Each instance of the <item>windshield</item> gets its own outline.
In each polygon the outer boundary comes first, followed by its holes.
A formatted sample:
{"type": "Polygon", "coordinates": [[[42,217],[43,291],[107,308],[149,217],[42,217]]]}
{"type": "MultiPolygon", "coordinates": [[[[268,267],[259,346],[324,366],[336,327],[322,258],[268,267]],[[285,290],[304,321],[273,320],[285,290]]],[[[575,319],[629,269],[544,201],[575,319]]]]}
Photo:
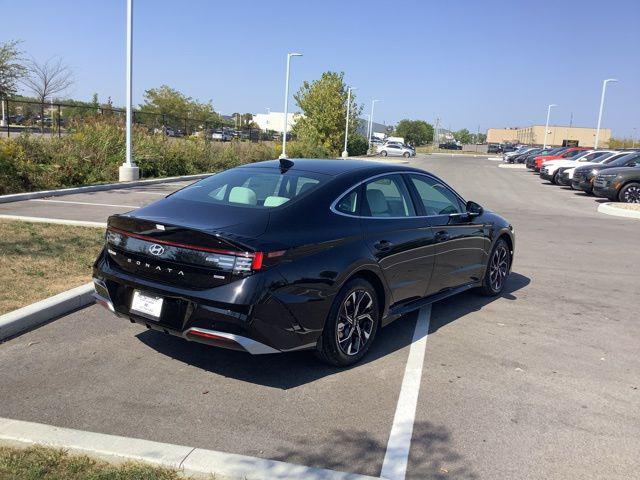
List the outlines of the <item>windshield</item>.
{"type": "Polygon", "coordinates": [[[577,157],[577,156],[582,154],[584,151],[580,150],[575,150],[563,154],[562,157],[565,158],[572,158],[577,157]]]}
{"type": "Polygon", "coordinates": [[[607,164],[610,166],[623,166],[628,162],[632,160],[636,160],[640,159],[640,152],[633,152],[626,155],[624,155],[620,157],[609,163],[607,164]]]}
{"type": "Polygon", "coordinates": [[[294,200],[313,190],[330,179],[327,175],[309,172],[288,171],[284,173],[274,169],[244,167],[225,171],[207,178],[175,193],[173,197],[197,202],[254,208],[274,208],[294,200]]]}

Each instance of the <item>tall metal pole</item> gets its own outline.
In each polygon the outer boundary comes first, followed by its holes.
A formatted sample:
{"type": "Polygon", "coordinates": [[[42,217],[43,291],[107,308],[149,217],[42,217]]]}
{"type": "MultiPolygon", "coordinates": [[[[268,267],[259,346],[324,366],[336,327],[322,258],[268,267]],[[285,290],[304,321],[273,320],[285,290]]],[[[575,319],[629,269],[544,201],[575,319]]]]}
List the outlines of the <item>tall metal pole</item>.
{"type": "Polygon", "coordinates": [[[350,109],[351,93],[352,89],[350,86],[348,89],[347,105],[346,114],[345,139],[344,142],[344,149],[342,153],[342,157],[346,159],[348,156],[348,152],[347,148],[348,140],[349,120],[350,114],[350,109]]]}
{"type": "Polygon", "coordinates": [[[549,126],[550,112],[552,108],[557,106],[559,106],[555,104],[551,104],[549,105],[548,106],[548,110],[546,120],[544,136],[543,149],[546,149],[547,145],[548,127],[549,126]]]}
{"type": "Polygon", "coordinates": [[[139,170],[132,158],[132,61],[133,57],[132,44],[133,16],[133,0],[127,0],[127,19],[126,54],[126,148],[126,154],[125,161],[119,170],[119,177],[120,181],[127,181],[139,179],[139,170]]]}
{"type": "Polygon", "coordinates": [[[288,119],[288,107],[289,87],[290,67],[290,63],[291,57],[298,56],[303,56],[299,53],[288,53],[287,56],[286,72],[285,89],[284,109],[283,132],[283,145],[282,152],[279,158],[282,159],[287,159],[286,150],[287,133],[288,119]]]}
{"type": "Polygon", "coordinates": [[[2,107],[2,116],[0,120],[0,126],[5,126],[7,125],[6,122],[5,103],[5,99],[4,98],[0,98],[0,103],[2,107]]]}
{"type": "Polygon", "coordinates": [[[603,82],[599,112],[594,147],[594,149],[598,149],[600,131],[605,97],[606,87],[609,82],[617,82],[617,79],[605,79],[603,82]]]}
{"type": "Polygon", "coordinates": [[[373,135],[374,111],[375,104],[380,100],[376,99],[373,99],[375,100],[372,100],[371,108],[370,121],[369,136],[368,141],[368,147],[370,150],[371,146],[371,140],[373,135]]]}

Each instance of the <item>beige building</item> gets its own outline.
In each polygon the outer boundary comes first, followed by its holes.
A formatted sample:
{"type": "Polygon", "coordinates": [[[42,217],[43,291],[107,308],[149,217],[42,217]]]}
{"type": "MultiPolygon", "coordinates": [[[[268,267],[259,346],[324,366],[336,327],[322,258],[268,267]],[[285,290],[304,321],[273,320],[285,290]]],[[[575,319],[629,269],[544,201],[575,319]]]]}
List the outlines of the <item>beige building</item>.
{"type": "MultiPolygon", "coordinates": [[[[527,127],[487,129],[487,142],[492,143],[515,142],[533,145],[541,145],[544,143],[545,125],[536,125],[527,127]]],[[[549,126],[547,134],[547,145],[556,146],[562,146],[565,141],[571,144],[577,143],[578,146],[593,147],[595,142],[596,128],[560,126],[549,126]]],[[[599,147],[607,147],[611,137],[611,130],[602,128],[600,129],[599,147]]]]}

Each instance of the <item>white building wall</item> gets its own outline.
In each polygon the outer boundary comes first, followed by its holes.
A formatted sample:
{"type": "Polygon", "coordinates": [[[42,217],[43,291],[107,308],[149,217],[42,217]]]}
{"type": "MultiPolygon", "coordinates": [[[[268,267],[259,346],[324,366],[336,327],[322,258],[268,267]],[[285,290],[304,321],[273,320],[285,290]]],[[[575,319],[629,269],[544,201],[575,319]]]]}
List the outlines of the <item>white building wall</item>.
{"type": "MultiPolygon", "coordinates": [[[[253,121],[263,130],[272,130],[280,132],[282,131],[284,120],[284,112],[272,112],[268,113],[263,113],[253,114],[253,121]]],[[[290,132],[297,119],[301,117],[301,114],[295,113],[288,113],[287,117],[287,132],[290,132]]]]}

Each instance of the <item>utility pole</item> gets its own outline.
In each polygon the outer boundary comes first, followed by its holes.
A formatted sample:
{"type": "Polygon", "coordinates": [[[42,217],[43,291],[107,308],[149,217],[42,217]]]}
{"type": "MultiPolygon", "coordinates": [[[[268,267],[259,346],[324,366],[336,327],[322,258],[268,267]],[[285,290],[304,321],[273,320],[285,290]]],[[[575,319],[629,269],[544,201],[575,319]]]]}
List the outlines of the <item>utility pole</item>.
{"type": "Polygon", "coordinates": [[[132,158],[132,56],[133,52],[132,45],[133,15],[133,0],[127,0],[127,18],[126,41],[126,155],[124,163],[119,168],[119,181],[130,181],[139,179],[139,169],[135,164],[132,158]]]}

